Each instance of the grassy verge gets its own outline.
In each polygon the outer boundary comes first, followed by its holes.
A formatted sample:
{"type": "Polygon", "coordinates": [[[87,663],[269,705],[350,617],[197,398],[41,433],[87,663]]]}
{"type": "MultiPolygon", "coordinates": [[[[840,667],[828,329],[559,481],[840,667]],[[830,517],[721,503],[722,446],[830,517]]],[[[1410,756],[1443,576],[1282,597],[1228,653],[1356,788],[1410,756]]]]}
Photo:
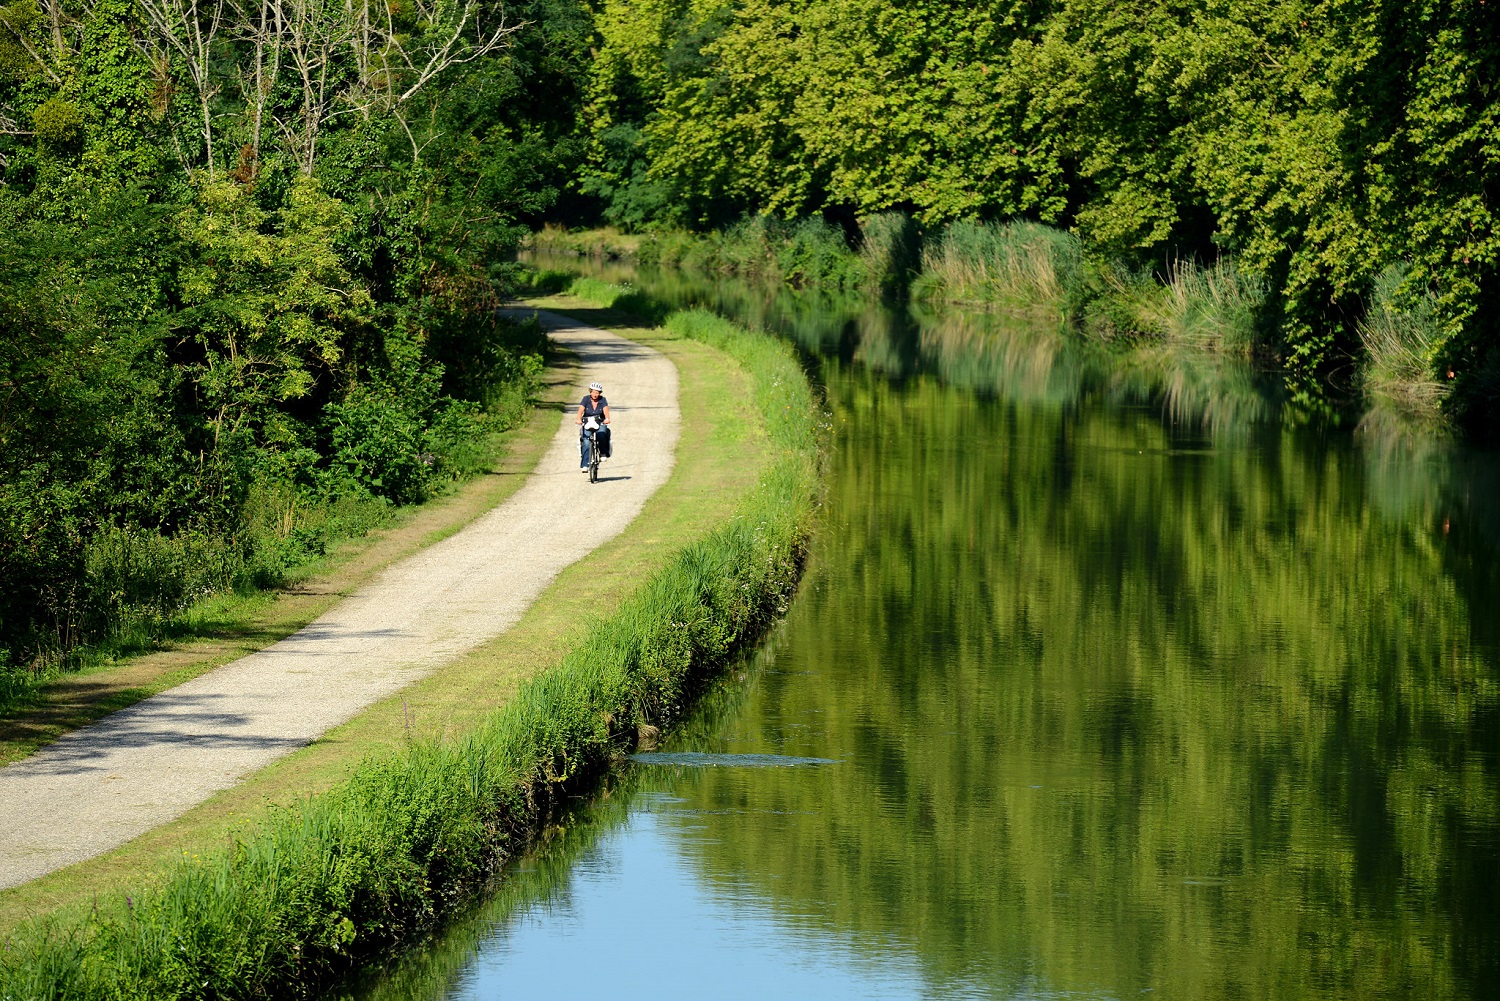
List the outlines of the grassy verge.
{"type": "Polygon", "coordinates": [[[298,755],[194,812],[165,842],[160,831],[94,865],[90,873],[60,874],[1,900],[9,915],[71,900],[78,902],[16,928],[0,963],[0,997],[274,996],[310,987],[403,938],[485,883],[497,863],[523,845],[560,796],[596,775],[645,730],[672,722],[704,678],[777,614],[795,584],[815,493],[817,415],[810,387],[790,349],[701,312],[671,317],[656,342],[696,374],[684,382],[684,409],[721,423],[713,435],[742,435],[744,448],[685,452],[672,479],[630,529],[585,566],[566,572],[526,618],[497,642],[369,712],[298,755]],[[119,892],[133,852],[159,860],[181,842],[219,845],[217,852],[186,856],[164,876],[128,896],[119,892]],[[285,804],[300,787],[327,791],[237,822],[232,807],[258,794],[285,804]],[[607,618],[580,630],[599,595],[621,595],[607,618]],[[347,772],[349,760],[384,744],[396,752],[347,772]],[[742,399],[750,413],[715,412],[708,399],[742,399]],[[560,660],[560,665],[538,676],[535,666],[560,660]],[[88,881],[104,884],[94,905],[88,881]]]}

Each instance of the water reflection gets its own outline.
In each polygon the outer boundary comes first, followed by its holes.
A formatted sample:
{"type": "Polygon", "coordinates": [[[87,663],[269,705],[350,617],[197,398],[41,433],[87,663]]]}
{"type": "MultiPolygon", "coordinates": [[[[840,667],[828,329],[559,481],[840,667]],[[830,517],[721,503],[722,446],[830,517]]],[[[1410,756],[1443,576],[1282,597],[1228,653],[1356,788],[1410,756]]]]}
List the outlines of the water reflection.
{"type": "Polygon", "coordinates": [[[849,763],[790,788],[743,789],[753,778],[705,774],[695,792],[705,802],[776,802],[778,820],[732,831],[694,850],[705,873],[746,873],[783,898],[828,902],[839,925],[908,942],[935,980],[970,974],[977,959],[997,971],[996,990],[1035,974],[1054,990],[1118,996],[1148,990],[1172,997],[1481,997],[1496,980],[1499,802],[1495,631],[1481,611],[1500,608],[1493,553],[1446,536],[1432,511],[1418,521],[1380,517],[1365,491],[1367,469],[1353,449],[1287,426],[1263,426],[1234,449],[1141,410],[1100,407],[1072,411],[962,400],[927,379],[895,387],[862,371],[829,365],[827,382],[848,433],[873,436],[870,453],[844,445],[833,458],[830,528],[821,536],[813,581],[794,607],[775,667],[764,688],[729,729],[735,748],[845,757],[849,763]]]}
{"type": "Polygon", "coordinates": [[[502,901],[419,998],[580,993],[916,997],[1483,998],[1500,982],[1500,589],[1494,457],[1351,431],[1295,414],[1247,369],[1221,359],[1113,358],[1068,339],[987,317],[895,314],[869,305],[674,279],[681,302],[696,296],[793,337],[816,357],[837,423],[825,516],[802,592],[748,682],[730,684],[699,726],[675,737],[665,752],[831,759],[837,764],[790,768],[638,767],[588,819],[569,856],[544,856],[530,892],[502,901]]]}

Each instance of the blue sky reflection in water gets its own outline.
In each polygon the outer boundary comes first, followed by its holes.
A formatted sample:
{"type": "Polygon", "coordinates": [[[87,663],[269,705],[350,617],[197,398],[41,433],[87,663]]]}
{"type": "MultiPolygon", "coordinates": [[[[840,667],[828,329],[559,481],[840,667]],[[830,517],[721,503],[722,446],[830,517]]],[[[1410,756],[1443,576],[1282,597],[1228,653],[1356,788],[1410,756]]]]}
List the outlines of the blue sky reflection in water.
{"type": "Polygon", "coordinates": [[[961,984],[944,984],[936,994],[926,983],[920,966],[899,948],[873,941],[856,950],[845,936],[828,932],[814,917],[774,908],[754,888],[704,880],[684,854],[684,843],[713,836],[711,826],[694,823],[691,813],[675,816],[672,798],[643,797],[624,825],[606,834],[594,848],[576,860],[565,892],[533,905],[485,945],[454,985],[450,1000],[557,997],[769,999],[775,997],[834,999],[990,996],[961,984]]]}
{"type": "Polygon", "coordinates": [[[649,291],[681,301],[695,297],[795,338],[816,360],[836,423],[826,510],[803,587],[776,635],[709,718],[676,735],[663,751],[829,758],[836,764],[785,768],[655,767],[623,788],[572,853],[530,863],[547,877],[434,948],[428,972],[414,959],[401,999],[461,996],[742,996],[1432,999],[1494,998],[1500,970],[1500,474],[1495,458],[1289,413],[1251,370],[1225,359],[1116,358],[994,316],[908,313],[782,291],[767,296],[727,283],[641,276],[649,291]]]}

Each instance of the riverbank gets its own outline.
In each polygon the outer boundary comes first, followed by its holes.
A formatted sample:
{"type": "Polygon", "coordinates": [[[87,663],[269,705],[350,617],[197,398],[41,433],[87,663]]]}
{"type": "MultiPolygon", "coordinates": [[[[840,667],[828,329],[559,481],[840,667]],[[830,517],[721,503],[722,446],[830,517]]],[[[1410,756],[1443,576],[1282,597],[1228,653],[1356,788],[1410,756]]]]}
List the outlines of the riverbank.
{"type": "Polygon", "coordinates": [[[100,721],[0,770],[0,887],[14,886],[117,847],[325,733],[367,707],[505,631],[562,570],[587,557],[630,524],[656,489],[669,479],[680,429],[677,369],[667,357],[633,341],[550,314],[537,314],[553,341],[576,358],[581,370],[611,386],[620,402],[614,413],[635,445],[610,462],[608,500],[580,520],[569,510],[577,503],[578,435],[567,404],[557,407],[546,452],[514,495],[458,532],[393,565],[291,637],[100,721]]]}
{"type": "Polygon", "coordinates": [[[1075,233],[1029,222],[983,223],[960,221],[926,232],[902,213],[880,213],[862,221],[855,237],[817,220],[785,221],[756,217],[715,232],[660,231],[633,235],[611,228],[571,231],[550,227],[532,234],[527,245],[533,251],[747,278],[798,287],[910,298],[914,303],[984,309],[1056,331],[1082,344],[1159,366],[1163,352],[1179,357],[1178,368],[1193,369],[1200,359],[1242,359],[1286,382],[1292,395],[1321,410],[1349,412],[1367,428],[1404,437],[1452,436],[1457,430],[1449,411],[1452,371],[1439,372],[1430,362],[1441,339],[1431,296],[1402,296],[1405,271],[1397,266],[1380,273],[1350,330],[1337,377],[1308,371],[1278,330],[1278,303],[1264,280],[1226,256],[1210,263],[1179,259],[1160,272],[1092,256],[1075,233]]]}
{"type": "MultiPolygon", "coordinates": [[[[760,630],[794,585],[816,481],[816,422],[810,389],[788,348],[701,315],[674,318],[662,332],[630,331],[672,356],[684,373],[683,406],[722,448],[688,450],[672,479],[626,533],[588,562],[564,573],[544,598],[505,636],[214,800],[170,826],[102,859],[3,896],[4,923],[71,905],[14,933],[4,967],[9,989],[22,996],[160,995],[272,993],[337,975],[358,957],[395,943],[483,884],[498,862],[521,847],[562,790],[605,767],[616,751],[673,718],[699,678],[760,630]],[[180,844],[211,846],[127,898],[120,890],[180,852],[180,844]],[[162,937],[194,945],[178,957],[152,950],[162,937]],[[355,762],[384,750],[388,760],[355,768],[355,762]],[[605,610],[614,614],[591,629],[583,625],[605,610]],[[508,706],[491,719],[487,708],[502,699],[508,706]],[[538,665],[562,664],[538,678],[538,665]],[[721,348],[745,367],[727,365],[721,348]]],[[[574,313],[597,322],[619,321],[619,315],[574,313]]]]}

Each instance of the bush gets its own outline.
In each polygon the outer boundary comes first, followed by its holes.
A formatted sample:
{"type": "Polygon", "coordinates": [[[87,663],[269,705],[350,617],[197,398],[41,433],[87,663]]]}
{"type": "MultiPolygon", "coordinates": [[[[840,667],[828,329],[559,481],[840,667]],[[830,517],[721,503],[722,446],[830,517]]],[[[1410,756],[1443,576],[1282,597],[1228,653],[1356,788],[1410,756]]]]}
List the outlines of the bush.
{"type": "Polygon", "coordinates": [[[39,104],[33,113],[33,130],[38,141],[55,150],[74,146],[82,136],[85,123],[82,112],[76,104],[58,97],[51,97],[39,104]]]}
{"type": "Polygon", "coordinates": [[[346,402],[330,404],[325,409],[325,420],[328,426],[334,467],[360,488],[398,504],[419,502],[427,496],[428,473],[434,457],[424,451],[425,428],[422,421],[391,393],[380,389],[358,389],[346,402]]]}
{"type": "Polygon", "coordinates": [[[139,528],[115,528],[91,538],[85,549],[84,591],[91,615],[100,625],[137,617],[164,617],[182,610],[201,598],[232,589],[241,578],[248,562],[242,548],[231,540],[198,531],[187,531],[172,537],[139,528]]]}

